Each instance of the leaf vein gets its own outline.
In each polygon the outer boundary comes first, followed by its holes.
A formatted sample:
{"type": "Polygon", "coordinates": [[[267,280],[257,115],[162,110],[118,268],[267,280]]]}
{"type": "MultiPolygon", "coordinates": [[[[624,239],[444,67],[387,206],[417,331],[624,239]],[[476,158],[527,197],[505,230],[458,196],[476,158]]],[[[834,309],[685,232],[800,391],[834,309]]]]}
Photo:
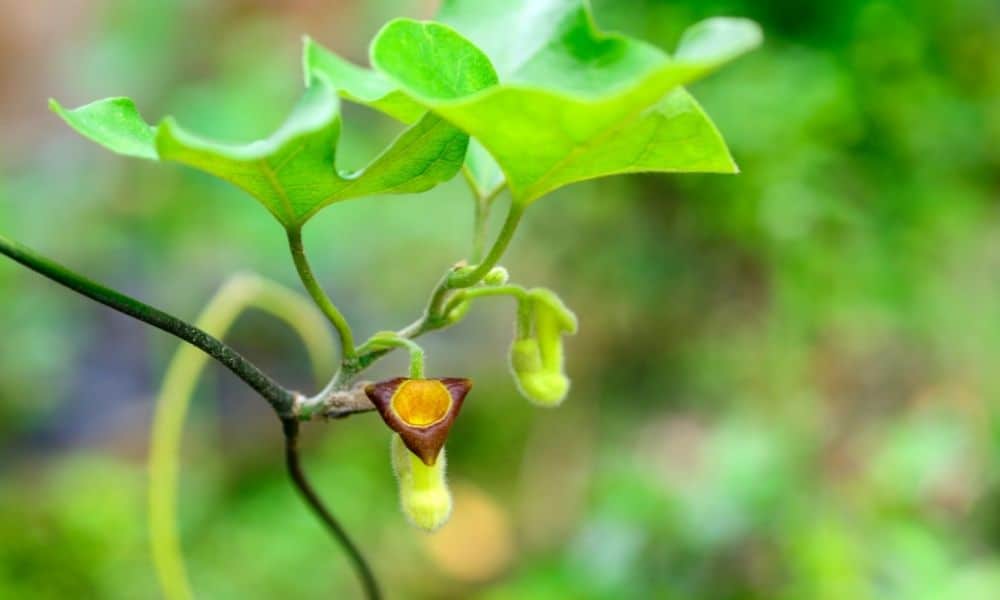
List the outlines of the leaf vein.
{"type": "Polygon", "coordinates": [[[294,211],[290,201],[284,188],[278,179],[277,174],[267,161],[267,159],[262,159],[257,162],[259,168],[264,174],[270,185],[280,200],[285,211],[285,218],[288,223],[294,222],[294,211]]]}

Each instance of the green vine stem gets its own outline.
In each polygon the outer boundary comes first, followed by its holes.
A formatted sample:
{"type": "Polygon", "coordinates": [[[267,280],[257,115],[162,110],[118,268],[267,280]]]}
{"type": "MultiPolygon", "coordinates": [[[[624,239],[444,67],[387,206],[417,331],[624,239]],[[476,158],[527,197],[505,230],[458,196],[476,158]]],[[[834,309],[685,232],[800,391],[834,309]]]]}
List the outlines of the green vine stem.
{"type": "MultiPolygon", "coordinates": [[[[176,351],[167,369],[157,399],[151,433],[149,463],[149,514],[150,542],[154,565],[164,596],[170,600],[186,600],[193,597],[185,568],[177,525],[177,516],[180,456],[183,426],[196,385],[208,362],[208,357],[190,345],[183,344],[176,351]]],[[[257,308],[285,321],[303,341],[318,380],[334,361],[335,345],[323,317],[309,300],[276,284],[252,275],[237,275],[224,284],[205,308],[196,323],[202,330],[222,338],[242,312],[249,308],[257,308]]]]}
{"type": "Polygon", "coordinates": [[[528,300],[528,293],[526,289],[517,285],[502,285],[504,286],[484,287],[463,290],[453,296],[444,309],[447,314],[456,308],[459,303],[485,297],[508,296],[517,300],[517,333],[518,339],[522,339],[530,335],[531,323],[530,307],[528,300]]]}
{"type": "MultiPolygon", "coordinates": [[[[395,338],[401,340],[412,340],[426,333],[447,327],[454,324],[446,318],[463,298],[472,299],[478,297],[508,295],[518,299],[518,336],[527,336],[530,328],[530,318],[526,313],[525,290],[519,286],[511,285],[460,290],[456,294],[449,283],[449,277],[454,271],[447,273],[435,288],[421,317],[407,326],[393,333],[395,338]]],[[[402,347],[401,343],[388,347],[376,343],[378,335],[384,336],[386,332],[382,332],[370,338],[357,348],[357,360],[351,364],[344,364],[325,389],[315,396],[300,400],[299,415],[307,421],[314,414],[332,414],[338,417],[373,409],[366,403],[348,402],[346,409],[336,407],[330,412],[327,407],[337,404],[336,399],[347,390],[355,377],[390,352],[395,347],[402,347]]]]}
{"type": "Polygon", "coordinates": [[[358,412],[372,410],[370,403],[358,402],[352,393],[346,391],[353,378],[397,347],[409,347],[411,354],[411,373],[414,372],[414,348],[421,348],[414,343],[412,347],[408,343],[424,334],[454,324],[439,316],[450,314],[457,304],[463,300],[489,296],[511,296],[518,300],[517,332],[520,339],[530,334],[530,315],[527,310],[527,291],[520,286],[510,285],[462,290],[451,296],[445,305],[446,294],[449,290],[444,279],[435,290],[422,317],[397,332],[379,332],[358,347],[358,361],[353,369],[341,368],[325,389],[315,396],[301,400],[298,413],[303,420],[308,420],[315,414],[328,414],[339,418],[358,412]],[[395,341],[391,344],[386,343],[387,336],[395,341]],[[346,401],[341,397],[347,393],[346,401]]]}
{"type": "MultiPolygon", "coordinates": [[[[353,345],[353,337],[346,321],[319,286],[308,264],[299,229],[288,229],[288,236],[292,254],[301,278],[314,300],[327,315],[341,334],[342,346],[346,349],[340,370],[323,390],[315,396],[301,400],[298,413],[307,419],[316,413],[329,414],[324,408],[336,395],[346,392],[355,377],[391,351],[392,347],[377,347],[373,342],[377,334],[355,349],[353,345]]],[[[395,333],[395,337],[402,340],[412,340],[428,332],[444,328],[453,324],[447,317],[446,304],[454,291],[473,286],[480,282],[500,260],[512,240],[526,207],[518,202],[512,202],[505,222],[486,259],[475,267],[453,268],[446,273],[433,290],[427,305],[420,318],[395,333]]],[[[478,193],[474,184],[466,173],[475,200],[482,210],[477,209],[474,240],[485,233],[485,221],[493,201],[504,190],[502,185],[485,197],[478,193]]],[[[339,417],[371,408],[358,405],[357,409],[337,410],[332,413],[339,417]]]]}
{"type": "Polygon", "coordinates": [[[266,399],[280,416],[291,416],[301,396],[283,387],[232,348],[194,325],[131,297],[92,281],[38,254],[29,248],[0,235],[0,253],[59,284],[110,308],[153,326],[195,346],[222,364],[266,399]]]}
{"type": "Polygon", "coordinates": [[[411,339],[401,336],[396,332],[388,331],[375,334],[358,349],[362,353],[371,350],[387,350],[391,348],[406,348],[410,355],[410,363],[409,374],[410,378],[419,379],[424,378],[425,353],[421,346],[411,339]]]}
{"type": "Polygon", "coordinates": [[[472,193],[475,204],[474,209],[473,235],[472,250],[470,260],[475,264],[482,260],[485,249],[489,218],[494,200],[502,193],[506,186],[500,185],[486,193],[481,192],[468,166],[462,166],[462,174],[472,193]]]}
{"type": "Polygon", "coordinates": [[[473,241],[471,255],[471,262],[476,263],[482,260],[485,249],[486,239],[488,228],[490,209],[490,204],[477,194],[475,198],[473,234],[473,241]]]}
{"type": "Polygon", "coordinates": [[[449,301],[445,308],[446,313],[451,311],[461,302],[465,300],[471,300],[483,297],[500,296],[510,296],[520,301],[527,297],[527,290],[519,285],[510,284],[500,286],[482,287],[464,290],[453,296],[449,301]]]}
{"type": "Polygon", "coordinates": [[[492,268],[499,262],[510,243],[525,211],[525,207],[520,203],[512,200],[508,214],[500,233],[486,258],[476,266],[452,272],[447,278],[447,288],[456,289],[470,287],[481,281],[492,268]]]}
{"type": "Polygon", "coordinates": [[[316,279],[306,256],[300,228],[288,228],[287,235],[290,249],[296,269],[303,284],[314,301],[327,317],[338,333],[340,340],[343,362],[348,364],[356,361],[357,357],[351,328],[344,316],[327,295],[316,279]]]}

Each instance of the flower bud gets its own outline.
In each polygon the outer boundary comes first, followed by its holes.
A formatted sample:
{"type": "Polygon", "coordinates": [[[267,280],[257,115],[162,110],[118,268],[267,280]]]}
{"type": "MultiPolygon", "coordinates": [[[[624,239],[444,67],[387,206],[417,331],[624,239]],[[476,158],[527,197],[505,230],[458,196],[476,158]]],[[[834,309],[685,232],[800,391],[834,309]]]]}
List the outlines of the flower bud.
{"type": "Polygon", "coordinates": [[[391,436],[391,453],[393,469],[398,481],[401,507],[408,520],[417,527],[429,532],[435,530],[447,522],[452,510],[452,498],[445,479],[446,463],[445,453],[443,449],[433,465],[429,466],[409,450],[399,434],[391,436]]]}
{"type": "Polygon", "coordinates": [[[531,337],[515,340],[510,349],[510,366],[520,393],[535,404],[548,407],[557,406],[565,399],[570,387],[570,381],[564,372],[563,344],[562,335],[575,333],[577,328],[576,317],[555,294],[548,290],[536,289],[528,293],[529,308],[532,321],[531,337]]]}
{"type": "Polygon", "coordinates": [[[490,286],[496,286],[505,285],[509,280],[509,273],[503,266],[496,266],[491,269],[483,279],[483,284],[490,286]]]}

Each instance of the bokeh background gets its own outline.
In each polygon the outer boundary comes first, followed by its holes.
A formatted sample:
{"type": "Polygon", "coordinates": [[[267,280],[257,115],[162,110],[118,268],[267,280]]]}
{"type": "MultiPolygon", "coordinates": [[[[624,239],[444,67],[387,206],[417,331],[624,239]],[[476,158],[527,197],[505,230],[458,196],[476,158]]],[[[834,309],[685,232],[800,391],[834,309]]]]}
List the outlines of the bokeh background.
{"type": "MultiPolygon", "coordinates": [[[[687,23],[721,13],[760,20],[767,45],[692,89],[723,130],[744,172],[739,176],[635,176],[572,186],[534,206],[505,262],[519,283],[554,287],[581,316],[581,332],[567,344],[573,394],[559,411],[537,410],[518,397],[504,366],[513,321],[512,306],[503,301],[482,301],[461,326],[427,338],[431,373],[468,375],[478,382],[449,443],[449,475],[457,498],[454,521],[433,537],[409,529],[398,509],[385,428],[372,414],[306,428],[305,461],[321,492],[370,556],[391,598],[809,598],[990,599],[1000,597],[1000,203],[1000,5],[993,0],[909,1],[594,0],[598,22],[670,48],[687,23]]],[[[151,120],[170,112],[197,131],[243,139],[267,135],[300,93],[299,40],[303,32],[359,62],[378,27],[391,16],[431,16],[435,3],[410,0],[0,1],[0,230],[89,275],[192,319],[229,274],[247,270],[298,287],[281,232],[263,208],[237,190],[185,168],[117,158],[79,138],[45,109],[49,95],[71,106],[109,95],[131,95],[151,120]]],[[[148,548],[145,465],[152,401],[175,341],[1,260],[0,265],[0,598],[145,598],[158,596],[148,548]]],[[[267,405],[215,366],[198,392],[185,439],[181,529],[193,585],[201,598],[353,597],[358,590],[342,556],[296,498],[281,467],[280,432],[267,405]]],[[[306,228],[306,242],[320,277],[362,335],[410,322],[443,269],[468,251],[472,204],[459,179],[420,197],[370,198],[329,207],[306,228]]],[[[315,390],[302,347],[280,324],[253,312],[239,321],[231,342],[291,386],[315,390]]],[[[397,127],[369,110],[347,107],[345,167],[359,166],[395,134],[397,127]]],[[[396,356],[375,373],[398,374],[404,365],[396,356]]]]}

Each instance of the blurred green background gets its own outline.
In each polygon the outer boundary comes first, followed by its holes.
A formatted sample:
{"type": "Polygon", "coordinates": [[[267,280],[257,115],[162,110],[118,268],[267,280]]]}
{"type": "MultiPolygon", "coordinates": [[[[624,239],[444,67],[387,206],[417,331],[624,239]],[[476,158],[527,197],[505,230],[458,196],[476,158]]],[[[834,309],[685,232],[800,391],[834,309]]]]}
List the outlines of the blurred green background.
{"type": "MultiPolygon", "coordinates": [[[[471,376],[477,383],[449,442],[449,475],[457,499],[453,522],[433,537],[409,528],[398,510],[385,427],[373,414],[306,428],[305,461],[321,492],[373,561],[390,598],[810,598],[991,599],[1000,597],[1000,212],[1000,5],[993,0],[883,1],[594,0],[598,22],[671,48],[682,27],[717,13],[753,17],[766,30],[766,47],[693,88],[728,139],[744,174],[737,176],[636,176],[572,186],[533,206],[505,262],[519,283],[551,286],[581,315],[581,333],[567,342],[573,393],[559,411],[537,410],[518,397],[504,366],[514,314],[506,301],[482,301],[460,327],[427,337],[431,374],[471,376]]],[[[192,319],[229,274],[249,270],[298,288],[280,229],[262,207],[237,190],[188,169],[118,158],[80,139],[45,109],[49,95],[71,106],[109,95],[131,95],[151,120],[170,112],[194,130],[246,140],[275,128],[300,91],[299,44],[303,33],[360,62],[368,40],[388,17],[433,15],[433,1],[298,0],[2,2],[0,27],[0,230],[95,278],[192,319]]],[[[174,340],[82,299],[5,260],[0,268],[0,598],[146,598],[158,595],[147,546],[145,464],[152,401],[174,340]]],[[[358,590],[344,559],[287,485],[280,458],[281,433],[265,403],[215,366],[194,402],[185,443],[181,529],[194,589],[204,598],[353,597],[358,590]]],[[[355,200],[326,209],[304,232],[317,272],[362,335],[410,322],[443,269],[468,251],[472,204],[460,179],[424,195],[355,200]]],[[[302,347],[279,323],[249,313],[229,339],[289,385],[314,390],[302,347]]],[[[398,130],[369,110],[348,107],[345,166],[359,166],[398,130]]],[[[375,374],[398,375],[403,358],[392,357],[375,374]]]]}

